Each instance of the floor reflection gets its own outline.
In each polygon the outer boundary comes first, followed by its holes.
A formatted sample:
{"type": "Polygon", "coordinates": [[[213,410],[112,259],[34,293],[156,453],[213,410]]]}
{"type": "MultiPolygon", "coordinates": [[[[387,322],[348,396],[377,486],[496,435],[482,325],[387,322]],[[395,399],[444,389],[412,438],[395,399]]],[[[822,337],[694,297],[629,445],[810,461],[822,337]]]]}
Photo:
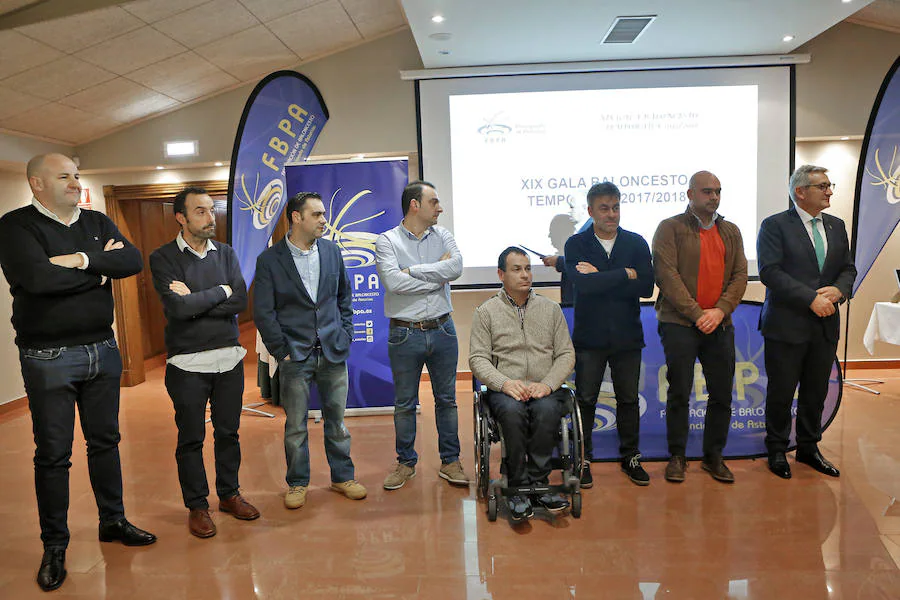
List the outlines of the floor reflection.
{"type": "MultiPolygon", "coordinates": [[[[284,509],[283,413],[275,407],[276,420],[245,415],[242,422],[242,492],[263,512],[260,520],[245,523],[213,511],[219,534],[204,541],[188,535],[185,510],[181,505],[174,459],[175,429],[160,370],[151,372],[147,384],[124,391],[122,406],[122,456],[129,518],[160,536],[154,547],[131,549],[97,542],[94,503],[86,473],[83,439],[77,434],[73,461],[67,582],[53,597],[126,599],[295,598],[503,600],[598,598],[650,600],[677,598],[704,599],[877,599],[900,598],[900,511],[892,502],[900,493],[900,379],[885,371],[877,375],[887,380],[880,398],[848,390],[837,419],[826,434],[821,448],[843,470],[840,480],[827,479],[802,465],[793,466],[795,478],[786,482],[769,474],[764,461],[731,461],[738,482],[731,487],[717,483],[691,462],[686,483],[673,486],[662,481],[663,463],[647,464],[653,483],[647,488],[634,487],[612,463],[594,467],[595,487],[585,492],[582,519],[539,513],[527,524],[513,525],[503,516],[491,524],[473,489],[452,488],[439,479],[434,420],[428,387],[423,385],[418,447],[421,458],[416,478],[399,491],[387,492],[379,485],[393,461],[393,425],[390,416],[355,418],[348,421],[359,478],[371,491],[368,499],[354,503],[330,491],[320,423],[310,426],[313,478],[307,506],[295,512],[284,509]]],[[[0,599],[42,598],[34,580],[41,553],[34,503],[30,418],[23,411],[0,418],[0,489],[5,490],[0,519],[0,599]]],[[[472,468],[472,428],[468,383],[459,382],[460,427],[466,467],[472,468]]],[[[208,473],[214,473],[211,452],[206,454],[208,473]]]]}

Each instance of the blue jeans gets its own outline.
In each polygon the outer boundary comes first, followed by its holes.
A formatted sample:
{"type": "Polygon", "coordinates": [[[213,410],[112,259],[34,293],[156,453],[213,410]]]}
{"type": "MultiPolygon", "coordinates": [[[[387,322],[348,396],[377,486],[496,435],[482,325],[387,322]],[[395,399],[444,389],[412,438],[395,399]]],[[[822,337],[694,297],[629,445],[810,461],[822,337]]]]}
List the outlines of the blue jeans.
{"type": "Polygon", "coordinates": [[[75,408],[76,403],[87,448],[88,471],[101,523],[114,522],[124,517],[121,468],[118,446],[120,439],[118,419],[122,365],[115,338],[79,346],[37,349],[20,349],[20,362],[31,414],[36,448],[34,457],[35,483],[42,540],[45,547],[66,547],[69,541],[67,514],[69,503],[69,475],[74,433],[75,408]]]}
{"type": "Polygon", "coordinates": [[[286,415],[284,443],[287,465],[286,481],[289,486],[309,486],[310,472],[307,423],[310,391],[310,383],[315,382],[320,396],[324,424],[325,450],[331,473],[331,481],[337,483],[354,480],[354,466],[350,457],[351,437],[344,424],[344,413],[346,406],[348,387],[348,375],[346,362],[334,363],[327,361],[320,351],[313,350],[304,361],[283,361],[279,363],[281,398],[286,415]]]}
{"type": "Polygon", "coordinates": [[[449,319],[436,329],[423,330],[415,328],[391,327],[388,342],[388,350],[395,388],[395,404],[394,419],[398,462],[410,466],[415,466],[418,457],[414,447],[416,434],[416,406],[418,402],[418,391],[423,365],[427,365],[434,397],[439,452],[442,463],[447,464],[459,460],[460,446],[458,434],[458,420],[455,396],[458,344],[453,320],[449,319]]]}

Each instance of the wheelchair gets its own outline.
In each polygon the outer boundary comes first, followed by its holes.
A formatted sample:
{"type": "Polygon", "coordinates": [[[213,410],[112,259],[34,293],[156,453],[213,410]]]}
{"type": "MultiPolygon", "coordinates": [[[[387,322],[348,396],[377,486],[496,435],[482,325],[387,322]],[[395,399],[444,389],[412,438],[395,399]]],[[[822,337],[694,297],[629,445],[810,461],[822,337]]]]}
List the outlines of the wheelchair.
{"type": "Polygon", "coordinates": [[[582,436],[582,417],[576,401],[574,391],[567,385],[562,386],[569,392],[567,400],[567,413],[561,418],[557,449],[551,461],[551,471],[560,470],[562,474],[562,483],[553,485],[513,487],[508,485],[505,446],[502,430],[492,415],[487,401],[488,389],[473,379],[474,398],[473,405],[474,416],[475,472],[477,497],[487,500],[487,513],[489,521],[496,521],[498,513],[498,503],[500,496],[525,495],[532,496],[548,493],[568,495],[570,502],[570,514],[575,518],[581,518],[582,498],[580,487],[580,473],[584,458],[584,446],[582,436]],[[500,478],[492,480],[490,474],[490,458],[491,444],[500,443],[500,478]]]}

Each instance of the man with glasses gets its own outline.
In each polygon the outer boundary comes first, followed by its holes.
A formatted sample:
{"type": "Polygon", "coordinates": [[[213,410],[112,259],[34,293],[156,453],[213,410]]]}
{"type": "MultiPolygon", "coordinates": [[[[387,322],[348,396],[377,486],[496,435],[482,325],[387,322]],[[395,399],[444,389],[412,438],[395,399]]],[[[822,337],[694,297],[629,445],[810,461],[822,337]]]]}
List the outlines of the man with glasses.
{"type": "Polygon", "coordinates": [[[768,378],[766,405],[766,441],[769,469],[779,477],[790,479],[791,471],[786,455],[791,429],[791,407],[799,383],[796,426],[797,460],[826,475],[838,478],[839,470],[821,455],[817,445],[821,438],[821,419],[839,336],[840,320],[837,305],[850,297],[857,272],[851,256],[845,225],[841,219],[821,212],[829,207],[834,185],[829,180],[826,168],[804,164],[791,175],[789,187],[793,207],[763,220],[758,237],[758,259],[760,279],[767,289],[759,325],[765,340],[765,361],[768,378]]]}
{"type": "Polygon", "coordinates": [[[656,280],[660,289],[656,304],[659,331],[666,359],[668,388],[666,408],[667,432],[670,459],[665,471],[665,480],[672,482],[684,482],[686,467],[686,449],[689,430],[689,398],[694,384],[695,362],[699,357],[708,390],[704,427],[702,468],[719,481],[731,484],[735,479],[721,457],[730,425],[733,381],[735,366],[734,332],[730,316],[742,299],[747,283],[747,266],[740,229],[717,213],[721,191],[720,179],[708,171],[699,171],[690,178],[688,193],[689,205],[684,213],[662,221],[653,238],[653,260],[656,280]]]}

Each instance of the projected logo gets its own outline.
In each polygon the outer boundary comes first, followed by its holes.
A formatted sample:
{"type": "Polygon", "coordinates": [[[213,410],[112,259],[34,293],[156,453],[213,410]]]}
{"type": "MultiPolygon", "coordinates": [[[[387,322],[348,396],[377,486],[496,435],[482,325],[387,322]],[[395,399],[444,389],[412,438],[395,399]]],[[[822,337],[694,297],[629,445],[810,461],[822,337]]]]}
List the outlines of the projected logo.
{"type": "MultiPolygon", "coordinates": [[[[603,381],[601,387],[595,412],[593,430],[596,431],[609,431],[615,429],[617,423],[615,407],[616,407],[616,402],[613,384],[609,381],[603,381]]],[[[638,398],[640,416],[643,417],[647,410],[647,402],[645,397],[639,393],[638,398]]]]}
{"type": "Polygon", "coordinates": [[[885,189],[887,202],[894,204],[900,202],[900,163],[895,164],[897,158],[898,146],[894,146],[891,161],[886,171],[880,161],[880,148],[876,149],[874,156],[874,169],[877,173],[867,166],[866,171],[869,176],[874,180],[869,183],[874,186],[883,186],[885,189]]]}
{"type": "Polygon", "coordinates": [[[512,127],[498,121],[503,113],[499,112],[489,118],[482,119],[485,123],[476,130],[483,136],[485,143],[502,142],[506,140],[506,136],[512,132],[512,127]]]}
{"type": "Polygon", "coordinates": [[[253,227],[259,230],[265,229],[269,223],[280,215],[284,197],[284,183],[279,179],[272,179],[259,191],[259,173],[257,173],[252,195],[247,187],[244,174],[240,175],[240,190],[237,196],[240,210],[253,212],[253,227]]]}
{"type": "Polygon", "coordinates": [[[362,223],[376,219],[386,213],[384,210],[344,223],[347,219],[354,218],[349,216],[354,206],[360,203],[356,210],[365,209],[366,200],[374,201],[375,197],[365,198],[373,192],[367,189],[359,191],[341,206],[340,195],[343,188],[338,188],[332,195],[326,208],[327,216],[325,236],[335,242],[341,248],[345,263],[347,268],[360,268],[375,265],[375,246],[378,234],[366,231],[359,231],[348,229],[362,223]]]}

